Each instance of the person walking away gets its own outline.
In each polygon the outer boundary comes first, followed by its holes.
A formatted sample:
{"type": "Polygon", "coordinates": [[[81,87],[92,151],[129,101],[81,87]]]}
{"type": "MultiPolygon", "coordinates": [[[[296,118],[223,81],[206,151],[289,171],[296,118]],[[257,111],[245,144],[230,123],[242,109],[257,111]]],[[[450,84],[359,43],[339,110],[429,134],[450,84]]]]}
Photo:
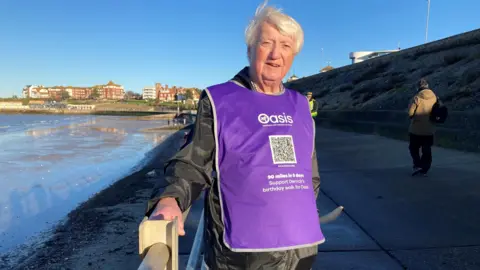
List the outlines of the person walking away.
{"type": "Polygon", "coordinates": [[[309,104],[311,115],[314,119],[317,116],[318,112],[318,105],[316,101],[313,97],[313,96],[312,92],[307,92],[307,98],[309,102],[309,104]]]}
{"type": "Polygon", "coordinates": [[[435,129],[435,124],[431,121],[430,116],[432,108],[437,101],[437,98],[435,94],[430,88],[426,79],[421,79],[418,84],[418,90],[416,94],[412,99],[409,105],[408,113],[410,118],[409,135],[410,138],[409,149],[413,162],[413,171],[412,175],[421,175],[425,176],[430,169],[432,161],[432,148],[434,140],[435,129]]]}

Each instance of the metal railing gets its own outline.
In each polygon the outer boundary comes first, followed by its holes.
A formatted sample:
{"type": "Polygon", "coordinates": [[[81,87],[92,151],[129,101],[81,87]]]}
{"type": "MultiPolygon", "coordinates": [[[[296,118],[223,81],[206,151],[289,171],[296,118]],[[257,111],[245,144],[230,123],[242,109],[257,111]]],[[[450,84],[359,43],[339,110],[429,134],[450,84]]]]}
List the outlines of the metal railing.
{"type": "MultiPolygon", "coordinates": [[[[138,270],[178,270],[179,257],[178,254],[178,231],[177,227],[178,219],[172,221],[158,220],[149,220],[145,217],[139,227],[139,254],[143,260],[138,270]]],[[[194,240],[188,260],[186,268],[188,270],[206,269],[202,255],[203,251],[204,211],[202,210],[200,220],[196,232],[194,240]]],[[[338,206],[337,208],[325,215],[320,217],[320,223],[325,224],[333,221],[340,215],[343,210],[343,206],[338,206]]],[[[185,223],[190,208],[183,215],[183,219],[185,223]]]]}
{"type": "Polygon", "coordinates": [[[204,244],[203,246],[204,224],[204,210],[202,210],[202,211],[198,227],[196,232],[195,237],[188,260],[186,269],[191,270],[204,269],[205,265],[203,262],[202,256],[203,250],[204,244]]]}

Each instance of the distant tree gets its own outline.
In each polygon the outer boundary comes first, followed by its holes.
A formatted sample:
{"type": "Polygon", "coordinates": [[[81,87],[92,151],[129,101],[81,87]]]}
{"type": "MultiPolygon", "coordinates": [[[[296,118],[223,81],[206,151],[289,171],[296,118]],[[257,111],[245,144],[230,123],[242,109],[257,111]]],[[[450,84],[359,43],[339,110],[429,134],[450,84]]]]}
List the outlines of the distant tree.
{"type": "Polygon", "coordinates": [[[92,92],[92,93],[89,98],[92,99],[98,99],[100,96],[98,89],[99,88],[94,88],[92,92]]]}
{"type": "Polygon", "coordinates": [[[16,95],[14,95],[13,94],[12,99],[18,99],[18,96],[16,95]]]}
{"type": "Polygon", "coordinates": [[[200,96],[203,90],[198,88],[193,88],[196,93],[197,98],[199,96],[200,96]]]}
{"type": "Polygon", "coordinates": [[[61,92],[61,100],[66,100],[70,98],[70,94],[66,91],[64,90],[62,91],[61,92]]]}
{"type": "Polygon", "coordinates": [[[193,97],[193,93],[191,89],[187,89],[185,94],[185,98],[188,99],[186,100],[193,99],[194,95],[193,97]]]}
{"type": "Polygon", "coordinates": [[[134,99],[135,97],[135,93],[132,91],[127,91],[126,94],[126,99],[134,99]]]}

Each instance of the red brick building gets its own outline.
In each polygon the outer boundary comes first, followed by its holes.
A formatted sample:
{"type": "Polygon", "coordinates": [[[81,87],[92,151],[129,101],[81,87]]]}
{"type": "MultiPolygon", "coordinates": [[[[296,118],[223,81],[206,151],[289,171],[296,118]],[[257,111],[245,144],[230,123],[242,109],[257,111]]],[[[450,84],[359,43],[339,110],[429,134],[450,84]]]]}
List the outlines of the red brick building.
{"type": "Polygon", "coordinates": [[[99,85],[92,87],[97,89],[100,97],[100,99],[105,99],[118,100],[123,99],[125,95],[124,88],[123,86],[116,84],[112,81],[110,81],[105,85],[99,85]]]}
{"type": "Polygon", "coordinates": [[[160,82],[155,84],[155,89],[158,100],[163,102],[168,101],[175,101],[176,95],[186,96],[185,95],[188,89],[192,92],[193,100],[198,100],[200,96],[200,93],[194,88],[186,88],[173,86],[169,88],[168,84],[163,86],[160,82]]]}
{"type": "Polygon", "coordinates": [[[175,99],[175,92],[174,87],[170,88],[166,85],[162,86],[162,84],[160,83],[156,83],[155,86],[156,91],[158,100],[161,101],[174,101],[175,99]]]}
{"type": "Polygon", "coordinates": [[[116,84],[112,81],[110,81],[104,85],[96,85],[92,87],[61,86],[46,87],[41,85],[29,85],[25,87],[22,92],[25,98],[39,98],[46,99],[50,98],[55,99],[61,99],[63,92],[67,92],[70,98],[77,99],[90,99],[95,90],[95,88],[98,93],[98,98],[101,99],[119,100],[124,98],[124,87],[120,85],[116,84]]]}
{"type": "Polygon", "coordinates": [[[76,99],[86,99],[90,98],[93,92],[93,90],[92,88],[82,87],[75,87],[77,88],[72,88],[72,90],[70,96],[71,98],[76,99]]]}

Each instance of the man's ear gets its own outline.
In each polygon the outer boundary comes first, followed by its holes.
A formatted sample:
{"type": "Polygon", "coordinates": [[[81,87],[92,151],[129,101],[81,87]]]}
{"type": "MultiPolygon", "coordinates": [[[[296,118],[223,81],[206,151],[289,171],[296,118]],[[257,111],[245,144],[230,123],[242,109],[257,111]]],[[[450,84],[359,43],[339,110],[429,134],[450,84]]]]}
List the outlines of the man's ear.
{"type": "Polygon", "coordinates": [[[251,53],[252,55],[251,48],[249,45],[247,48],[247,56],[250,63],[251,57],[251,53]]]}

